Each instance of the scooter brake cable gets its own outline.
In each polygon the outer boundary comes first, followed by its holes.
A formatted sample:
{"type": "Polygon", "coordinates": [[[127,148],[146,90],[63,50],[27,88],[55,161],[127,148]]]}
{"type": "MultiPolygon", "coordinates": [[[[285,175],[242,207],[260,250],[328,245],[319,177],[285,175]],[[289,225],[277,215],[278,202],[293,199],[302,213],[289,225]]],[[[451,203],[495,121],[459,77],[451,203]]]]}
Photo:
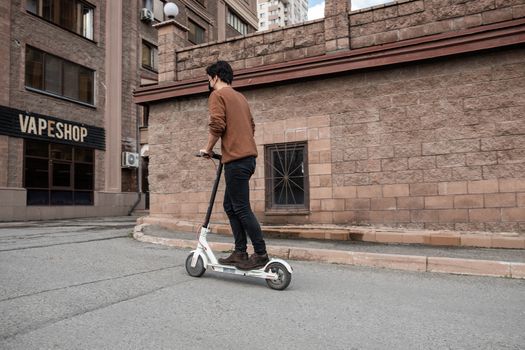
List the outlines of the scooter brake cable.
{"type": "Polygon", "coordinates": [[[211,158],[208,158],[213,164],[216,171],[217,171],[217,165],[214,160],[210,157],[211,158]]]}

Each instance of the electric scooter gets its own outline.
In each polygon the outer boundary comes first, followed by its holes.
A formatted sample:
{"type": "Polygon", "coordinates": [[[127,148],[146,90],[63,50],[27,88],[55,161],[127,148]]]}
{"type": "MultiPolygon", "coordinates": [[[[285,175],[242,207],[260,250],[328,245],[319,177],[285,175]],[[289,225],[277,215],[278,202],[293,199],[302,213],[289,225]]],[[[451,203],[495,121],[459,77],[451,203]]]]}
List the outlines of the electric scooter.
{"type": "MultiPolygon", "coordinates": [[[[209,223],[217,191],[223,167],[220,154],[212,154],[210,158],[219,160],[219,162],[209,204],[204,222],[200,230],[197,248],[190,253],[186,260],[185,266],[188,274],[194,277],[201,277],[208,268],[216,272],[252,277],[265,279],[269,287],[276,290],[283,290],[287,288],[291,281],[292,273],[292,268],[285,260],[272,258],[265,266],[258,269],[248,270],[241,270],[232,265],[223,265],[219,263],[207,241],[207,236],[210,231],[210,227],[209,223]]],[[[196,157],[203,157],[206,155],[200,152],[196,157]]]]}

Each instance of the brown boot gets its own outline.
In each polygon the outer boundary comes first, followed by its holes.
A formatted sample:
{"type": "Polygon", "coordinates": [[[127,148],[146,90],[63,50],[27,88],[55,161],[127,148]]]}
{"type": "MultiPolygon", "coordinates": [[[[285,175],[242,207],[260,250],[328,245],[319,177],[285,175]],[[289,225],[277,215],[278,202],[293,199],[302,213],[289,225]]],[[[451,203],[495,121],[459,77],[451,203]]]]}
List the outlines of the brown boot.
{"type": "Polygon", "coordinates": [[[268,263],[269,259],[267,254],[260,255],[256,253],[254,253],[246,260],[235,264],[235,267],[242,270],[250,270],[262,267],[266,265],[268,263]]]}
{"type": "Polygon", "coordinates": [[[235,265],[233,264],[238,263],[249,260],[248,259],[248,253],[244,252],[233,251],[231,255],[229,257],[225,258],[219,258],[218,260],[220,264],[227,265],[235,265]]]}

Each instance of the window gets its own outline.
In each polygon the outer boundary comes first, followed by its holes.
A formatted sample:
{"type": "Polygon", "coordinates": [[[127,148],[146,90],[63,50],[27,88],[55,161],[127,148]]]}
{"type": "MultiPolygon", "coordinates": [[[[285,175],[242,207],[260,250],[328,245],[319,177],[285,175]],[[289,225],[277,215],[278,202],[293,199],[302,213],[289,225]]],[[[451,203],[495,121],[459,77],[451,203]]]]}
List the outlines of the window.
{"type": "Polygon", "coordinates": [[[366,0],[368,1],[360,0],[356,0],[358,1],[353,1],[351,4],[351,11],[353,11],[374,6],[387,3],[393,2],[395,0],[366,0]]]}
{"type": "Polygon", "coordinates": [[[143,8],[147,8],[149,10],[153,12],[153,0],[143,0],[142,2],[142,6],[143,8]]]}
{"type": "Polygon", "coordinates": [[[72,100],[94,105],[94,71],[58,57],[26,45],[26,60],[25,83],[26,87],[43,91],[72,100]]]}
{"type": "Polygon", "coordinates": [[[309,208],[307,164],[307,145],[304,141],[297,143],[290,143],[267,145],[265,147],[265,155],[266,209],[272,211],[282,211],[291,212],[305,210],[309,208]]]}
{"type": "Polygon", "coordinates": [[[93,205],[94,176],[94,151],[90,149],[30,140],[25,140],[24,186],[27,190],[27,205],[93,205]]]}
{"type": "Polygon", "coordinates": [[[164,21],[164,2],[160,0],[154,0],[153,7],[154,18],[159,21],[161,22],[164,21]]]}
{"type": "Polygon", "coordinates": [[[148,42],[144,41],[142,41],[142,67],[152,70],[157,71],[157,66],[158,50],[156,46],[148,42]]]}
{"type": "Polygon", "coordinates": [[[148,127],[149,123],[149,105],[145,105],[141,107],[140,112],[140,118],[141,124],[140,122],[140,127],[148,127]]]}
{"type": "Polygon", "coordinates": [[[189,30],[188,35],[188,40],[193,43],[196,44],[200,44],[205,42],[205,29],[200,26],[191,20],[188,19],[188,26],[189,30]]]}
{"type": "Polygon", "coordinates": [[[78,34],[88,39],[93,40],[93,29],[94,7],[86,2],[78,0],[27,0],[26,7],[27,11],[36,15],[61,27],[78,34]]]}
{"type": "Polygon", "coordinates": [[[166,1],[164,0],[142,0],[142,8],[145,8],[152,12],[155,19],[160,22],[164,21],[164,6],[166,1]]]}
{"type": "Polygon", "coordinates": [[[227,20],[228,24],[240,33],[240,34],[244,35],[248,33],[248,25],[241,20],[237,15],[228,10],[228,16],[227,20]]]}
{"type": "Polygon", "coordinates": [[[260,27],[264,27],[266,25],[265,22],[260,22],[260,27]]]}

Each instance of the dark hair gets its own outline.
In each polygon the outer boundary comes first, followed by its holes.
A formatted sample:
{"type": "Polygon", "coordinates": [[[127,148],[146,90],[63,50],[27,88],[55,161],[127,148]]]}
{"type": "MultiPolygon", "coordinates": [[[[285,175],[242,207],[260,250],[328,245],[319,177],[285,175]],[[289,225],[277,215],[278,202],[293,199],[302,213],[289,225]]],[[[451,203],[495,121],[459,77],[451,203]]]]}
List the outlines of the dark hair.
{"type": "Polygon", "coordinates": [[[211,65],[206,68],[206,72],[209,76],[213,78],[217,76],[224,82],[230,85],[232,83],[233,79],[233,71],[230,65],[225,61],[217,61],[217,62],[211,65]]]}

